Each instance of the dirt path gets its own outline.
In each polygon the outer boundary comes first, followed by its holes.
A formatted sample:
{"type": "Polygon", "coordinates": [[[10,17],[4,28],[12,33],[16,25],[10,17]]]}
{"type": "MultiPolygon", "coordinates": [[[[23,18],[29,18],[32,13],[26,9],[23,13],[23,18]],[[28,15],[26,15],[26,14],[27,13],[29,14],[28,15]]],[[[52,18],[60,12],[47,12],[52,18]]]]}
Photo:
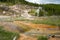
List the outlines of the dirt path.
{"type": "Polygon", "coordinates": [[[38,39],[28,36],[27,36],[24,34],[20,34],[20,38],[17,40],[36,40],[38,39]]]}

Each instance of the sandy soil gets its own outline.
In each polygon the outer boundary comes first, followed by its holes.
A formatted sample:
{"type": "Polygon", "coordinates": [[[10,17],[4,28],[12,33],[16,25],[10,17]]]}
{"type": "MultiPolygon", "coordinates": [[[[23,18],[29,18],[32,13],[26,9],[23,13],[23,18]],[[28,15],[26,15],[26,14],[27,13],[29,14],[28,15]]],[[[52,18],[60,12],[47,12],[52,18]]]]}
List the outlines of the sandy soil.
{"type": "Polygon", "coordinates": [[[17,40],[37,40],[37,39],[29,36],[23,35],[25,34],[20,34],[20,38],[17,40]]]}

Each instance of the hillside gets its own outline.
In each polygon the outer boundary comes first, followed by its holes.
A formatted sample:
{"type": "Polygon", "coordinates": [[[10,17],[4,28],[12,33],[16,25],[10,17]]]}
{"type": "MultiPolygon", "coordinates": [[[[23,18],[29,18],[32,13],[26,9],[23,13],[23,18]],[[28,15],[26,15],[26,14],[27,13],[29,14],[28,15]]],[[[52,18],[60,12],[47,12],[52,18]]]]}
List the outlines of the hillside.
{"type": "MultiPolygon", "coordinates": [[[[44,16],[44,14],[48,16],[52,16],[52,15],[60,15],[60,4],[34,4],[34,3],[31,3],[24,0],[9,0],[7,1],[7,0],[4,1],[4,0],[0,0],[0,5],[1,3],[6,3],[6,5],[9,5],[10,6],[10,5],[14,5],[15,4],[21,5],[24,10],[24,7],[27,9],[30,9],[31,8],[31,9],[36,7],[38,8],[38,7],[42,7],[44,11],[46,11],[47,12],[47,14],[41,10],[41,11],[39,15],[41,16],[41,15],[44,16]],[[9,3],[7,4],[7,3],[9,3]],[[24,6],[24,7],[23,6],[24,6]],[[26,6],[26,7],[25,6],[26,6]]],[[[34,14],[35,14],[35,13],[34,14]]]]}

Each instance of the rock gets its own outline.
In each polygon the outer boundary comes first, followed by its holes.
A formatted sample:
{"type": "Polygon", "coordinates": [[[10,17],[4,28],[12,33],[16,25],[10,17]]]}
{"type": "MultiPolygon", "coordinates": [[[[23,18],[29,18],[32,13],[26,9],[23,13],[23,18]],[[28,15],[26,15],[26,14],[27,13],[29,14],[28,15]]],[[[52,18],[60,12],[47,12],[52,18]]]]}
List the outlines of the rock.
{"type": "Polygon", "coordinates": [[[4,5],[2,6],[0,6],[0,10],[1,9],[5,11],[8,11],[9,9],[9,7],[4,5]]]}

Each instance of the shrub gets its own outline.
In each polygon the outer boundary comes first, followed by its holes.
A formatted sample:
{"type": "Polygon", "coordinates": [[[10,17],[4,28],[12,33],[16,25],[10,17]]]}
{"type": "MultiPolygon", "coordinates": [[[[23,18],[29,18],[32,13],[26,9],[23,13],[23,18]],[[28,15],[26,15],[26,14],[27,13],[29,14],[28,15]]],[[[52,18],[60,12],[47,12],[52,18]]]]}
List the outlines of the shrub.
{"type": "Polygon", "coordinates": [[[38,40],[47,40],[49,39],[45,36],[40,36],[39,35],[38,40]]]}

